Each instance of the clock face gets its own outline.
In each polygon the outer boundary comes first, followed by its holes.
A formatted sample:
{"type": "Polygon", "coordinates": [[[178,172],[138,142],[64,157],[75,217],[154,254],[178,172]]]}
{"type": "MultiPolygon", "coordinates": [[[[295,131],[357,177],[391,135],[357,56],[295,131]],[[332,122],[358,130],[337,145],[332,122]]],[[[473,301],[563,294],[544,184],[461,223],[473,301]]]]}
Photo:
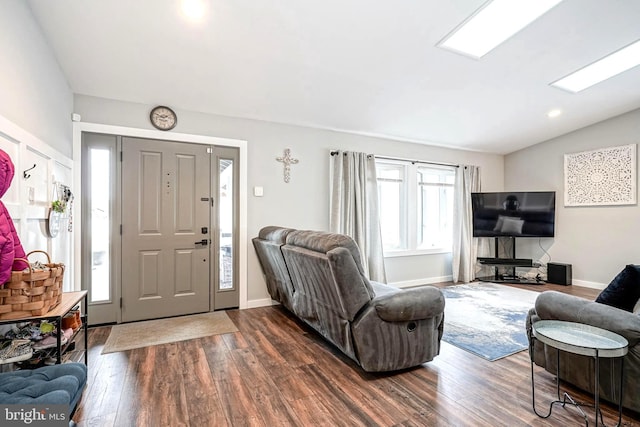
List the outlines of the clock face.
{"type": "Polygon", "coordinates": [[[168,130],[172,129],[176,126],[177,122],[177,117],[174,111],[167,107],[163,106],[158,106],[153,109],[150,114],[150,120],[154,127],[161,130],[168,130]]]}

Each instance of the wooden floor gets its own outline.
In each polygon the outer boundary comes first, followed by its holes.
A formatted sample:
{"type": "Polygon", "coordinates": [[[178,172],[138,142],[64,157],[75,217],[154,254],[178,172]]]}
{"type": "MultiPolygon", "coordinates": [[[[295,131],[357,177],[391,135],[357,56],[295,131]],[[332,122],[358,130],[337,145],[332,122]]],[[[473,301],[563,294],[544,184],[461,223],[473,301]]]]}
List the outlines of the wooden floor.
{"type": "MultiPolygon", "coordinates": [[[[584,421],[575,409],[556,406],[550,419],[539,419],[531,410],[531,371],[528,353],[524,351],[492,363],[442,341],[441,354],[432,361],[414,369],[388,374],[368,374],[280,306],[227,311],[240,332],[104,355],[99,354],[111,330],[107,327],[90,329],[89,378],[87,388],[73,419],[83,426],[382,426],[581,426],[584,421]]],[[[555,381],[553,376],[536,366],[536,388],[539,412],[546,412],[555,392],[555,381]]],[[[518,286],[535,291],[555,289],[593,299],[599,291],[575,286],[518,286]]],[[[624,412],[623,425],[640,426],[640,415],[624,412]]],[[[617,408],[607,405],[605,411],[607,425],[612,425],[617,408]]],[[[589,401],[592,397],[575,390],[571,393],[581,400],[589,401]]],[[[163,332],[151,329],[151,335],[163,332]]]]}

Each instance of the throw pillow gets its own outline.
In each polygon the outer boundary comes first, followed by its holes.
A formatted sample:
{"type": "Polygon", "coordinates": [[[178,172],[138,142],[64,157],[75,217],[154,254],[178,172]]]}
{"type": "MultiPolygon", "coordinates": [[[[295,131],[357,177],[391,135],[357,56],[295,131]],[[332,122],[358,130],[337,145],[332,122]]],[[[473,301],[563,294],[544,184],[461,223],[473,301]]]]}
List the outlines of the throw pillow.
{"type": "Polygon", "coordinates": [[[500,215],[493,230],[493,231],[500,232],[501,232],[503,225],[505,216],[500,215]]]}
{"type": "Polygon", "coordinates": [[[597,298],[596,302],[608,305],[631,312],[640,298],[640,265],[634,265],[630,264],[625,267],[600,294],[597,298]]]}
{"type": "Polygon", "coordinates": [[[522,234],[522,230],[524,222],[522,219],[516,218],[505,217],[502,225],[501,232],[509,234],[522,234]]]}

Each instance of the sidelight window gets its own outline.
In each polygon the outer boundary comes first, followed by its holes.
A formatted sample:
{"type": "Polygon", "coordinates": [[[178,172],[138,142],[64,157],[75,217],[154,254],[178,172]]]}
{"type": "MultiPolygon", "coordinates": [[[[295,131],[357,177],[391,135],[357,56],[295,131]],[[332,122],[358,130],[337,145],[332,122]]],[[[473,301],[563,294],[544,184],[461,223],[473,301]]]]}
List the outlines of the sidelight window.
{"type": "Polygon", "coordinates": [[[90,243],[91,253],[90,302],[110,301],[111,297],[110,292],[111,271],[110,242],[111,219],[110,210],[110,194],[111,153],[108,148],[90,148],[88,169],[90,176],[90,196],[87,201],[90,205],[90,215],[89,222],[91,226],[90,243]]]}

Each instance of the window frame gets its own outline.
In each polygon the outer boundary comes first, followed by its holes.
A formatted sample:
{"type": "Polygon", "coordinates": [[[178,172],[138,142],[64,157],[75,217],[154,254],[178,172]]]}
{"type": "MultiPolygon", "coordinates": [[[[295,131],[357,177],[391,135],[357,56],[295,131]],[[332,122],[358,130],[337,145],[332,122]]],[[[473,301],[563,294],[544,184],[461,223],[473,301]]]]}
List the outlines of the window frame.
{"type": "MultiPolygon", "coordinates": [[[[401,246],[408,247],[408,228],[406,211],[409,209],[408,202],[408,193],[407,188],[408,172],[406,166],[403,162],[392,161],[386,160],[380,163],[376,158],[376,172],[378,183],[379,184],[381,180],[386,180],[379,177],[379,164],[384,168],[392,170],[401,170],[399,180],[401,184],[399,191],[399,208],[400,212],[399,219],[399,228],[398,233],[401,246]]],[[[378,200],[380,203],[380,189],[378,184],[378,200]]],[[[393,249],[392,252],[404,251],[404,249],[393,249]]],[[[385,257],[387,252],[389,250],[385,250],[385,257]]]]}
{"type": "MultiPolygon", "coordinates": [[[[376,159],[376,168],[378,172],[380,166],[395,168],[402,167],[403,173],[403,184],[400,191],[401,197],[400,216],[401,228],[400,232],[401,240],[405,247],[401,249],[388,249],[383,247],[385,258],[426,255],[431,254],[441,254],[452,253],[452,248],[450,244],[448,247],[443,246],[430,248],[418,248],[418,233],[419,229],[418,216],[419,191],[418,174],[419,169],[444,170],[450,172],[455,176],[455,166],[436,165],[425,162],[410,162],[401,160],[381,159],[376,159]]],[[[455,184],[446,184],[445,186],[454,188],[455,184]]],[[[380,192],[379,195],[379,204],[381,201],[380,192]]]]}

